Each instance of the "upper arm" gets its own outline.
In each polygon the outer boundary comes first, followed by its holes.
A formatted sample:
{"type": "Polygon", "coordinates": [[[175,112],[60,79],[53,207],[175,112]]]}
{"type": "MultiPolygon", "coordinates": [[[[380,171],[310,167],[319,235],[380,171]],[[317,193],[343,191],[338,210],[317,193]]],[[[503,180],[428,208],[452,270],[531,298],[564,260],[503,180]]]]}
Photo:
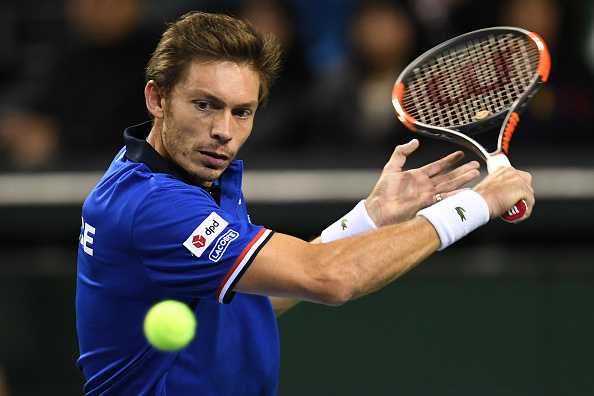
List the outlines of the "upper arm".
{"type": "MultiPolygon", "coordinates": [[[[273,296],[269,296],[272,305],[275,312],[276,317],[278,317],[286,312],[301,302],[301,299],[297,298],[283,297],[273,296]]],[[[312,244],[317,244],[322,243],[321,237],[319,236],[309,242],[312,244]]]]}
{"type": "Polygon", "coordinates": [[[275,233],[261,249],[235,287],[235,291],[256,294],[296,298],[308,300],[319,301],[318,295],[323,288],[324,281],[321,277],[323,265],[322,261],[324,256],[317,246],[291,236],[279,233],[275,233]]]}

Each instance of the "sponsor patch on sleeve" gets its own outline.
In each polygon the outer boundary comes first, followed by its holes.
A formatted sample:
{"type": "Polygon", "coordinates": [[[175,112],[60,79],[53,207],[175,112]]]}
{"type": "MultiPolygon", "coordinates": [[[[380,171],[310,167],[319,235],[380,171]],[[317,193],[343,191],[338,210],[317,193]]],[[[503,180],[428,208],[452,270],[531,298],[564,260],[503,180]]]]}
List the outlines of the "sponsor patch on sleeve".
{"type": "Polygon", "coordinates": [[[230,243],[239,237],[239,233],[232,229],[230,229],[220,237],[217,241],[215,245],[209,255],[209,259],[214,262],[218,262],[225,252],[230,243]]]}
{"type": "Polygon", "coordinates": [[[223,231],[229,223],[226,221],[215,212],[212,212],[192,233],[183,244],[191,253],[199,258],[208,247],[223,231]]]}

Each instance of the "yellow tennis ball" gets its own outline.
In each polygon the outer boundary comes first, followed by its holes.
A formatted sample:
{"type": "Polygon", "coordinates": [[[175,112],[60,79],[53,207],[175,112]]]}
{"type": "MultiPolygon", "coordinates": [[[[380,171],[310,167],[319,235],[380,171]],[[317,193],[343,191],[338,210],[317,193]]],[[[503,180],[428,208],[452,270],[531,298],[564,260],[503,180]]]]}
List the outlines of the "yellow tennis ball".
{"type": "Polygon", "coordinates": [[[187,305],[181,302],[173,300],[165,300],[151,307],[146,316],[144,322],[144,332],[147,339],[156,349],[166,352],[170,352],[179,350],[187,346],[195,336],[197,322],[194,314],[187,305]]]}

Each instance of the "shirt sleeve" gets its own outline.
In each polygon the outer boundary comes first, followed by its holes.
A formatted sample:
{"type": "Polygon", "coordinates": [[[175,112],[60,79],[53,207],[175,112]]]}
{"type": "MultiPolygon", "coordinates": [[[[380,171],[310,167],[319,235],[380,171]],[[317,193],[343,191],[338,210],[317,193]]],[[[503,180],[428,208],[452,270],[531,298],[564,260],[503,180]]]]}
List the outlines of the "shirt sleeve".
{"type": "Polygon", "coordinates": [[[155,189],[139,206],[132,230],[133,243],[146,269],[148,276],[156,286],[165,289],[174,294],[200,298],[210,298],[225,304],[230,303],[234,295],[233,288],[261,249],[273,234],[271,230],[252,224],[246,219],[236,219],[221,209],[205,190],[181,184],[178,188],[155,189]]]}

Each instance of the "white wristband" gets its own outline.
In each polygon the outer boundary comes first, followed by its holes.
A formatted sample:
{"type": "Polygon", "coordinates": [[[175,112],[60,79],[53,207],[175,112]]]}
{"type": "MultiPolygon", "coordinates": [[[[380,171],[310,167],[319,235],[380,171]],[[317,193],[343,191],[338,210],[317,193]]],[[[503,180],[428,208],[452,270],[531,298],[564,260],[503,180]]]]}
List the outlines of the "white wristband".
{"type": "Polygon", "coordinates": [[[365,206],[365,200],[361,200],[350,212],[321,232],[321,239],[323,243],[325,243],[359,234],[378,228],[369,216],[365,206]]]}
{"type": "Polygon", "coordinates": [[[430,221],[438,233],[441,243],[439,250],[443,250],[447,247],[482,225],[487,223],[490,219],[488,204],[482,196],[473,190],[465,190],[439,202],[418,212],[416,215],[424,217],[430,221]]]}

